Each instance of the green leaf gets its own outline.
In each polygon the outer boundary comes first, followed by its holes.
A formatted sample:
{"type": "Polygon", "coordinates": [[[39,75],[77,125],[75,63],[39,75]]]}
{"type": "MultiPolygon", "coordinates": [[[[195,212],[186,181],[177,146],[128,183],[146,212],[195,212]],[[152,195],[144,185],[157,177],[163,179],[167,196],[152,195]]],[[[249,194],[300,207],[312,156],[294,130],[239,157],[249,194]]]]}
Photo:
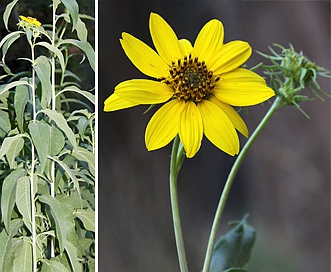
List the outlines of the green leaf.
{"type": "Polygon", "coordinates": [[[74,134],[70,127],[68,125],[66,120],[61,113],[57,112],[58,111],[47,109],[45,109],[40,111],[48,115],[64,133],[67,137],[72,146],[75,148],[77,147],[76,139],[74,134]]]}
{"type": "Polygon", "coordinates": [[[59,199],[44,195],[39,196],[39,200],[43,203],[47,204],[49,207],[49,212],[48,214],[53,220],[54,225],[52,227],[55,229],[56,237],[58,240],[61,254],[64,250],[64,248],[67,244],[67,240],[74,231],[75,233],[75,228],[74,219],[73,215],[74,209],[67,204],[68,197],[63,197],[59,199]]]}
{"type": "Polygon", "coordinates": [[[6,155],[10,165],[12,169],[12,167],[14,163],[14,159],[15,159],[22,149],[24,145],[24,141],[23,137],[25,137],[25,135],[23,134],[17,134],[16,136],[10,137],[5,138],[1,146],[0,151],[0,159],[4,156],[6,155]]]}
{"type": "Polygon", "coordinates": [[[23,222],[32,233],[31,222],[32,221],[31,214],[31,206],[33,202],[31,201],[30,186],[30,181],[29,177],[25,176],[24,177],[20,177],[17,181],[16,192],[16,205],[19,211],[23,217],[23,222]]]}
{"type": "Polygon", "coordinates": [[[36,59],[34,64],[33,67],[40,81],[42,86],[42,90],[41,105],[44,108],[48,107],[50,103],[52,94],[52,85],[50,80],[51,74],[51,67],[48,59],[44,56],[41,56],[36,59]]]}
{"type": "MultiPolygon", "coordinates": [[[[30,100],[30,94],[29,87],[26,85],[18,85],[15,90],[14,101],[14,105],[16,116],[17,124],[20,131],[23,131],[24,115],[24,113],[26,105],[30,100]]],[[[24,79],[25,81],[27,80],[25,79],[24,79]]]]}
{"type": "Polygon", "coordinates": [[[16,219],[11,222],[11,226],[8,232],[8,235],[4,229],[0,234],[0,243],[1,247],[0,254],[0,271],[9,272],[9,271],[13,271],[12,268],[12,261],[14,256],[15,250],[14,251],[15,247],[14,243],[15,241],[14,235],[16,235],[18,231],[18,229],[22,226],[22,222],[20,219],[16,219]]]}
{"type": "Polygon", "coordinates": [[[33,267],[32,248],[31,241],[29,237],[27,237],[23,236],[18,245],[15,253],[15,258],[13,262],[13,271],[33,271],[33,267]]]}
{"type": "Polygon", "coordinates": [[[95,70],[95,55],[94,50],[90,43],[73,39],[67,39],[60,42],[59,45],[62,44],[71,44],[76,46],[79,48],[83,51],[84,51],[89,61],[90,65],[93,70],[95,70]]]}
{"type": "Polygon", "coordinates": [[[70,242],[67,241],[66,245],[65,246],[65,250],[70,261],[71,267],[72,267],[72,271],[82,271],[82,264],[79,262],[77,254],[78,252],[77,248],[70,242]]]}
{"type": "Polygon", "coordinates": [[[22,31],[16,31],[6,35],[0,42],[0,49],[2,46],[2,65],[7,74],[13,75],[9,68],[6,64],[5,62],[5,58],[9,48],[10,48],[11,44],[15,42],[24,32],[22,31]]]}
{"type": "MultiPolygon", "coordinates": [[[[5,138],[3,145],[5,145],[7,148],[9,145],[9,148],[7,152],[6,151],[6,156],[10,167],[11,169],[15,168],[16,164],[15,159],[16,159],[23,148],[24,144],[24,138],[23,140],[24,135],[23,134],[19,134],[12,137],[5,138]]],[[[1,153],[1,149],[0,151],[1,153]]]]}
{"type": "Polygon", "coordinates": [[[86,230],[95,231],[95,213],[93,209],[89,208],[87,209],[77,209],[77,210],[74,215],[81,220],[86,230]]]}
{"type": "Polygon", "coordinates": [[[0,110],[0,132],[1,138],[5,137],[6,134],[10,131],[11,127],[10,119],[9,118],[9,114],[6,112],[2,110],[0,110]]]}
{"type": "Polygon", "coordinates": [[[64,74],[65,68],[65,63],[63,55],[61,51],[56,47],[49,43],[45,42],[39,42],[35,44],[41,46],[42,46],[46,48],[50,51],[54,53],[57,57],[59,61],[62,71],[64,74]]]}
{"type": "Polygon", "coordinates": [[[61,1],[65,6],[68,10],[71,18],[72,19],[74,28],[76,28],[77,23],[79,14],[79,7],[76,1],[74,0],[61,0],[61,1]]]}
{"type": "Polygon", "coordinates": [[[41,169],[41,172],[43,172],[45,168],[50,147],[50,126],[42,121],[38,121],[35,123],[30,123],[28,126],[33,143],[36,148],[38,155],[40,165],[41,169]]]}
{"type": "Polygon", "coordinates": [[[60,159],[56,157],[52,157],[48,156],[48,158],[56,162],[65,170],[66,174],[70,177],[74,184],[78,194],[79,194],[79,198],[81,199],[81,195],[80,190],[79,183],[75,175],[71,169],[70,169],[68,165],[63,162],[64,161],[58,160],[60,159]]]}
{"type": "Polygon", "coordinates": [[[47,259],[40,259],[40,260],[42,263],[42,267],[41,272],[69,272],[69,270],[60,262],[56,260],[58,259],[53,258],[49,260],[47,259]]]}
{"type": "Polygon", "coordinates": [[[79,160],[87,162],[90,171],[93,176],[95,175],[95,156],[93,153],[86,149],[84,148],[78,147],[73,149],[72,155],[79,160]]]}
{"type": "Polygon", "coordinates": [[[3,15],[3,20],[5,28],[9,31],[8,28],[8,21],[12,10],[15,5],[18,1],[19,0],[15,0],[13,1],[7,5],[3,15]]]}
{"type": "Polygon", "coordinates": [[[50,148],[48,153],[52,156],[56,155],[64,148],[65,144],[65,138],[63,134],[57,127],[53,126],[51,126],[50,131],[50,148]]]}
{"type": "Polygon", "coordinates": [[[210,268],[210,272],[218,272],[223,271],[227,269],[234,268],[241,268],[248,262],[250,257],[250,253],[255,241],[255,237],[256,233],[254,229],[247,222],[247,215],[245,215],[243,219],[238,223],[234,224],[233,228],[220,239],[215,245],[210,268]]]}
{"type": "Polygon", "coordinates": [[[77,35],[80,41],[84,41],[85,42],[87,41],[87,37],[88,33],[85,23],[78,17],[77,23],[76,27],[77,35]]]}
{"type": "Polygon", "coordinates": [[[18,80],[20,81],[15,81],[8,84],[1,85],[0,88],[0,93],[3,93],[11,89],[12,88],[16,87],[20,85],[26,85],[31,87],[31,86],[28,81],[22,80],[18,80]]]}
{"type": "Polygon", "coordinates": [[[17,169],[12,172],[4,179],[2,187],[1,198],[1,207],[2,219],[3,219],[6,230],[9,231],[10,227],[10,222],[13,209],[15,204],[16,194],[16,190],[17,180],[21,177],[26,173],[25,169],[17,169]]]}
{"type": "Polygon", "coordinates": [[[84,91],[75,86],[69,86],[65,88],[62,91],[57,94],[57,96],[62,93],[70,91],[68,92],[74,92],[78,93],[83,96],[87,98],[89,100],[94,104],[95,104],[95,96],[91,93],[87,91],[84,91]]]}

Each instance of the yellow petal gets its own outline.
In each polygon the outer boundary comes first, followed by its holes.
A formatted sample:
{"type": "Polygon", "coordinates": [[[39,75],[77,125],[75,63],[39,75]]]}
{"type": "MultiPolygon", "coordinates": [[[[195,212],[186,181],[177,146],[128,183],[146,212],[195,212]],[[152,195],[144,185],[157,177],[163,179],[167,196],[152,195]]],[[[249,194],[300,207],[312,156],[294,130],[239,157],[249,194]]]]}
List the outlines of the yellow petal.
{"type": "Polygon", "coordinates": [[[233,41],[223,45],[220,49],[215,52],[214,57],[211,64],[210,63],[209,69],[213,71],[214,74],[221,74],[226,73],[237,68],[246,62],[250,56],[252,52],[250,45],[246,42],[242,41],[233,41]]]}
{"type": "Polygon", "coordinates": [[[145,136],[145,140],[146,146],[149,151],[161,148],[165,146],[178,134],[179,130],[180,121],[181,113],[184,107],[185,102],[176,99],[169,102],[164,105],[153,115],[146,128],[145,136]]]}
{"type": "Polygon", "coordinates": [[[267,100],[275,95],[274,91],[270,88],[263,84],[255,82],[248,82],[231,80],[225,81],[219,81],[215,87],[213,93],[215,97],[224,103],[235,106],[249,106],[258,104],[267,100]]]}
{"type": "Polygon", "coordinates": [[[254,72],[247,69],[242,68],[238,68],[226,73],[221,75],[221,83],[223,80],[225,81],[240,82],[254,82],[258,83],[265,84],[265,80],[260,76],[254,72]]]}
{"type": "Polygon", "coordinates": [[[199,33],[194,44],[193,55],[199,58],[200,61],[205,61],[208,67],[211,57],[213,57],[216,49],[223,43],[224,33],[223,24],[218,20],[214,19],[206,23],[199,33]]]}
{"type": "Polygon", "coordinates": [[[182,143],[186,152],[186,157],[191,158],[197,153],[200,148],[203,135],[203,127],[202,118],[200,112],[194,102],[189,101],[185,103],[185,107],[182,113],[181,117],[179,135],[182,143]]]}
{"type": "Polygon", "coordinates": [[[128,57],[135,66],[143,73],[148,76],[156,78],[167,77],[169,74],[169,70],[168,66],[154,50],[144,43],[138,39],[131,35],[127,33],[122,34],[123,39],[120,40],[123,49],[128,57]]]}
{"type": "Polygon", "coordinates": [[[193,50],[193,48],[190,41],[186,39],[180,39],[179,41],[179,45],[183,56],[189,56],[189,54],[191,54],[193,50]]]}
{"type": "Polygon", "coordinates": [[[176,60],[182,58],[182,54],[180,48],[177,36],[173,30],[163,18],[159,15],[155,13],[151,13],[150,17],[149,26],[152,39],[156,49],[161,57],[167,64],[171,64],[171,62],[176,60]]]}
{"type": "Polygon", "coordinates": [[[170,99],[173,95],[173,90],[164,83],[156,81],[144,79],[133,79],[131,80],[123,81],[115,87],[115,93],[120,97],[131,102],[139,104],[156,104],[165,102],[170,99]]]}
{"type": "Polygon", "coordinates": [[[114,111],[122,109],[124,109],[139,105],[139,103],[134,103],[132,102],[119,97],[118,97],[116,93],[113,93],[112,95],[107,98],[104,102],[104,110],[105,112],[114,111]]]}
{"type": "Polygon", "coordinates": [[[224,111],[220,108],[208,100],[204,100],[198,103],[198,108],[200,111],[202,116],[205,136],[217,147],[225,152],[230,155],[238,154],[239,150],[239,141],[237,133],[231,121],[224,111]]]}
{"type": "Polygon", "coordinates": [[[248,130],[246,124],[234,108],[227,104],[223,103],[220,101],[214,96],[213,96],[208,100],[213,103],[222,109],[227,115],[233,124],[236,129],[242,134],[246,137],[248,137],[248,130]]]}

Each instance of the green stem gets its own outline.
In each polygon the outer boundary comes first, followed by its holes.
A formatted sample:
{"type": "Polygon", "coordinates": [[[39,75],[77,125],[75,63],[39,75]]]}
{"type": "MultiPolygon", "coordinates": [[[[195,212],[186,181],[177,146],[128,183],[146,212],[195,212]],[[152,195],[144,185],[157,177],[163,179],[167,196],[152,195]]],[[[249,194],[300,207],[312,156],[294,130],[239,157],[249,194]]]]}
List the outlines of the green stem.
{"type": "Polygon", "coordinates": [[[183,159],[183,150],[180,146],[180,140],[178,134],[174,140],[171,156],[170,169],[170,192],[172,211],[174,230],[176,243],[179,262],[181,272],[188,272],[184,243],[181,225],[178,201],[177,183],[177,179],[178,175],[183,159]]]}
{"type": "Polygon", "coordinates": [[[237,173],[242,163],[250,148],[260,133],[271,118],[277,110],[278,108],[282,107],[281,100],[277,97],[269,110],[251,136],[246,143],[242,150],[239,154],[229,174],[223,190],[220,199],[215,215],[210,235],[209,239],[203,268],[202,272],[209,272],[211,259],[212,257],[215,242],[217,233],[220,223],[224,208],[229,194],[234,180],[237,173]]]}
{"type": "MultiPolygon", "coordinates": [[[[35,212],[34,191],[35,191],[34,184],[35,183],[34,179],[35,157],[35,148],[33,143],[31,140],[31,147],[32,145],[31,152],[31,159],[30,186],[31,208],[31,214],[32,236],[32,242],[33,272],[37,272],[37,265],[36,248],[37,244],[36,239],[36,229],[35,212]]],[[[35,71],[33,67],[32,69],[32,84],[31,88],[33,104],[33,123],[36,123],[36,108],[35,87],[35,71]]],[[[32,61],[32,65],[35,65],[34,46],[34,42],[33,44],[30,40],[31,52],[32,56],[31,57],[32,61]]]]}
{"type": "MultiPolygon", "coordinates": [[[[52,104],[51,106],[52,110],[56,110],[56,103],[55,82],[55,58],[53,53],[51,64],[51,76],[52,96],[52,104]]],[[[53,160],[51,163],[51,176],[50,189],[50,193],[52,197],[55,197],[55,163],[53,160]]],[[[55,26],[56,22],[55,17],[56,9],[56,5],[54,5],[54,1],[53,0],[52,19],[52,45],[55,46],[55,34],[56,30],[55,26]]],[[[51,236],[50,241],[50,253],[51,257],[55,257],[55,238],[51,236]]]]}

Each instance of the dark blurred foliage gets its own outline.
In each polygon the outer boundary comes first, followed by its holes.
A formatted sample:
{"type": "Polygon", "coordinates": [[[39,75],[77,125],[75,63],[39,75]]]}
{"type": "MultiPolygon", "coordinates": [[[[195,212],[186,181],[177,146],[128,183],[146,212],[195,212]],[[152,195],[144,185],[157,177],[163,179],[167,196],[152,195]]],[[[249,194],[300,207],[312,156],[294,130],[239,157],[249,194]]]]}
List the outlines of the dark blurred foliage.
{"type": "MultiPolygon", "coordinates": [[[[147,152],[144,143],[144,130],[153,113],[143,114],[146,108],[142,106],[112,113],[103,113],[103,102],[113,91],[116,84],[127,79],[144,77],[130,62],[121,48],[119,40],[123,31],[130,33],[152,46],[148,26],[149,14],[153,11],[163,16],[181,38],[185,37],[194,42],[197,33],[208,20],[216,18],[223,22],[225,29],[225,42],[237,39],[248,41],[254,50],[268,52],[268,46],[276,42],[286,47],[290,42],[299,51],[303,51],[310,59],[330,70],[330,1],[241,1],[237,0],[205,1],[192,0],[174,1],[137,1],[133,0],[111,1],[99,0],[99,199],[99,271],[141,272],[150,271],[168,272],[179,271],[171,217],[168,180],[170,145],[158,151],[147,152]]],[[[250,212],[249,222],[257,229],[257,240],[249,267],[251,271],[286,272],[330,271],[330,100],[307,102],[301,105],[311,118],[307,119],[293,107],[283,108],[273,118],[259,137],[246,159],[237,177],[226,206],[221,229],[223,233],[228,230],[227,221],[241,218],[244,213],[250,212]]],[[[234,159],[204,140],[201,149],[194,158],[185,160],[179,178],[179,196],[182,221],[190,271],[201,271],[211,224],[223,185],[234,159]]],[[[240,111],[249,129],[253,131],[269,107],[269,102],[240,111]]],[[[263,60],[256,52],[247,63],[250,68],[263,60]]],[[[323,78],[319,80],[322,89],[329,92],[330,80],[323,78]]],[[[245,141],[244,137],[240,137],[242,146],[245,141]]]]}

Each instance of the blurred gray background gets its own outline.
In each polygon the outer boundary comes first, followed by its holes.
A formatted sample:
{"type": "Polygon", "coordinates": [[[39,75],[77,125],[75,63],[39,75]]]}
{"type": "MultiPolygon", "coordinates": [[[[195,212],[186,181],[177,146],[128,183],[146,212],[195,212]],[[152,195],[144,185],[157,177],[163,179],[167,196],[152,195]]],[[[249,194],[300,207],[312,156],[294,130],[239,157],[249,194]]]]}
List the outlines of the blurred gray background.
{"type": "MultiPolygon", "coordinates": [[[[253,1],[227,0],[199,1],[195,0],[171,1],[99,0],[99,205],[99,271],[137,272],[166,272],[179,271],[171,217],[168,180],[170,145],[158,151],[147,152],[144,142],[144,130],[153,113],[143,114],[147,107],[143,106],[111,113],[103,113],[103,101],[112,93],[115,86],[123,80],[145,77],[130,62],[121,48],[119,40],[123,31],[130,33],[152,46],[148,26],[149,12],[156,12],[163,16],[181,38],[185,37],[193,42],[201,27],[212,18],[221,19],[225,28],[225,42],[237,39],[248,41],[254,50],[268,52],[268,46],[276,42],[285,46],[291,42],[298,51],[303,51],[309,58],[325,68],[330,69],[330,1],[253,1]]],[[[282,108],[271,120],[251,150],[239,172],[230,195],[221,224],[220,235],[228,230],[227,222],[241,217],[248,211],[250,215],[249,221],[257,229],[257,239],[248,268],[252,271],[293,272],[330,271],[330,99],[325,102],[318,101],[300,104],[312,119],[307,119],[294,108],[282,108]]],[[[183,228],[190,271],[201,271],[211,224],[223,185],[234,159],[204,140],[201,149],[193,159],[186,159],[179,176],[179,194],[183,228]]],[[[251,133],[269,108],[269,104],[265,103],[240,112],[251,133]]],[[[263,60],[254,52],[247,64],[251,67],[263,60]]],[[[325,91],[330,92],[330,80],[320,79],[320,85],[325,91]]],[[[246,140],[241,137],[241,147],[246,140]]]]}

